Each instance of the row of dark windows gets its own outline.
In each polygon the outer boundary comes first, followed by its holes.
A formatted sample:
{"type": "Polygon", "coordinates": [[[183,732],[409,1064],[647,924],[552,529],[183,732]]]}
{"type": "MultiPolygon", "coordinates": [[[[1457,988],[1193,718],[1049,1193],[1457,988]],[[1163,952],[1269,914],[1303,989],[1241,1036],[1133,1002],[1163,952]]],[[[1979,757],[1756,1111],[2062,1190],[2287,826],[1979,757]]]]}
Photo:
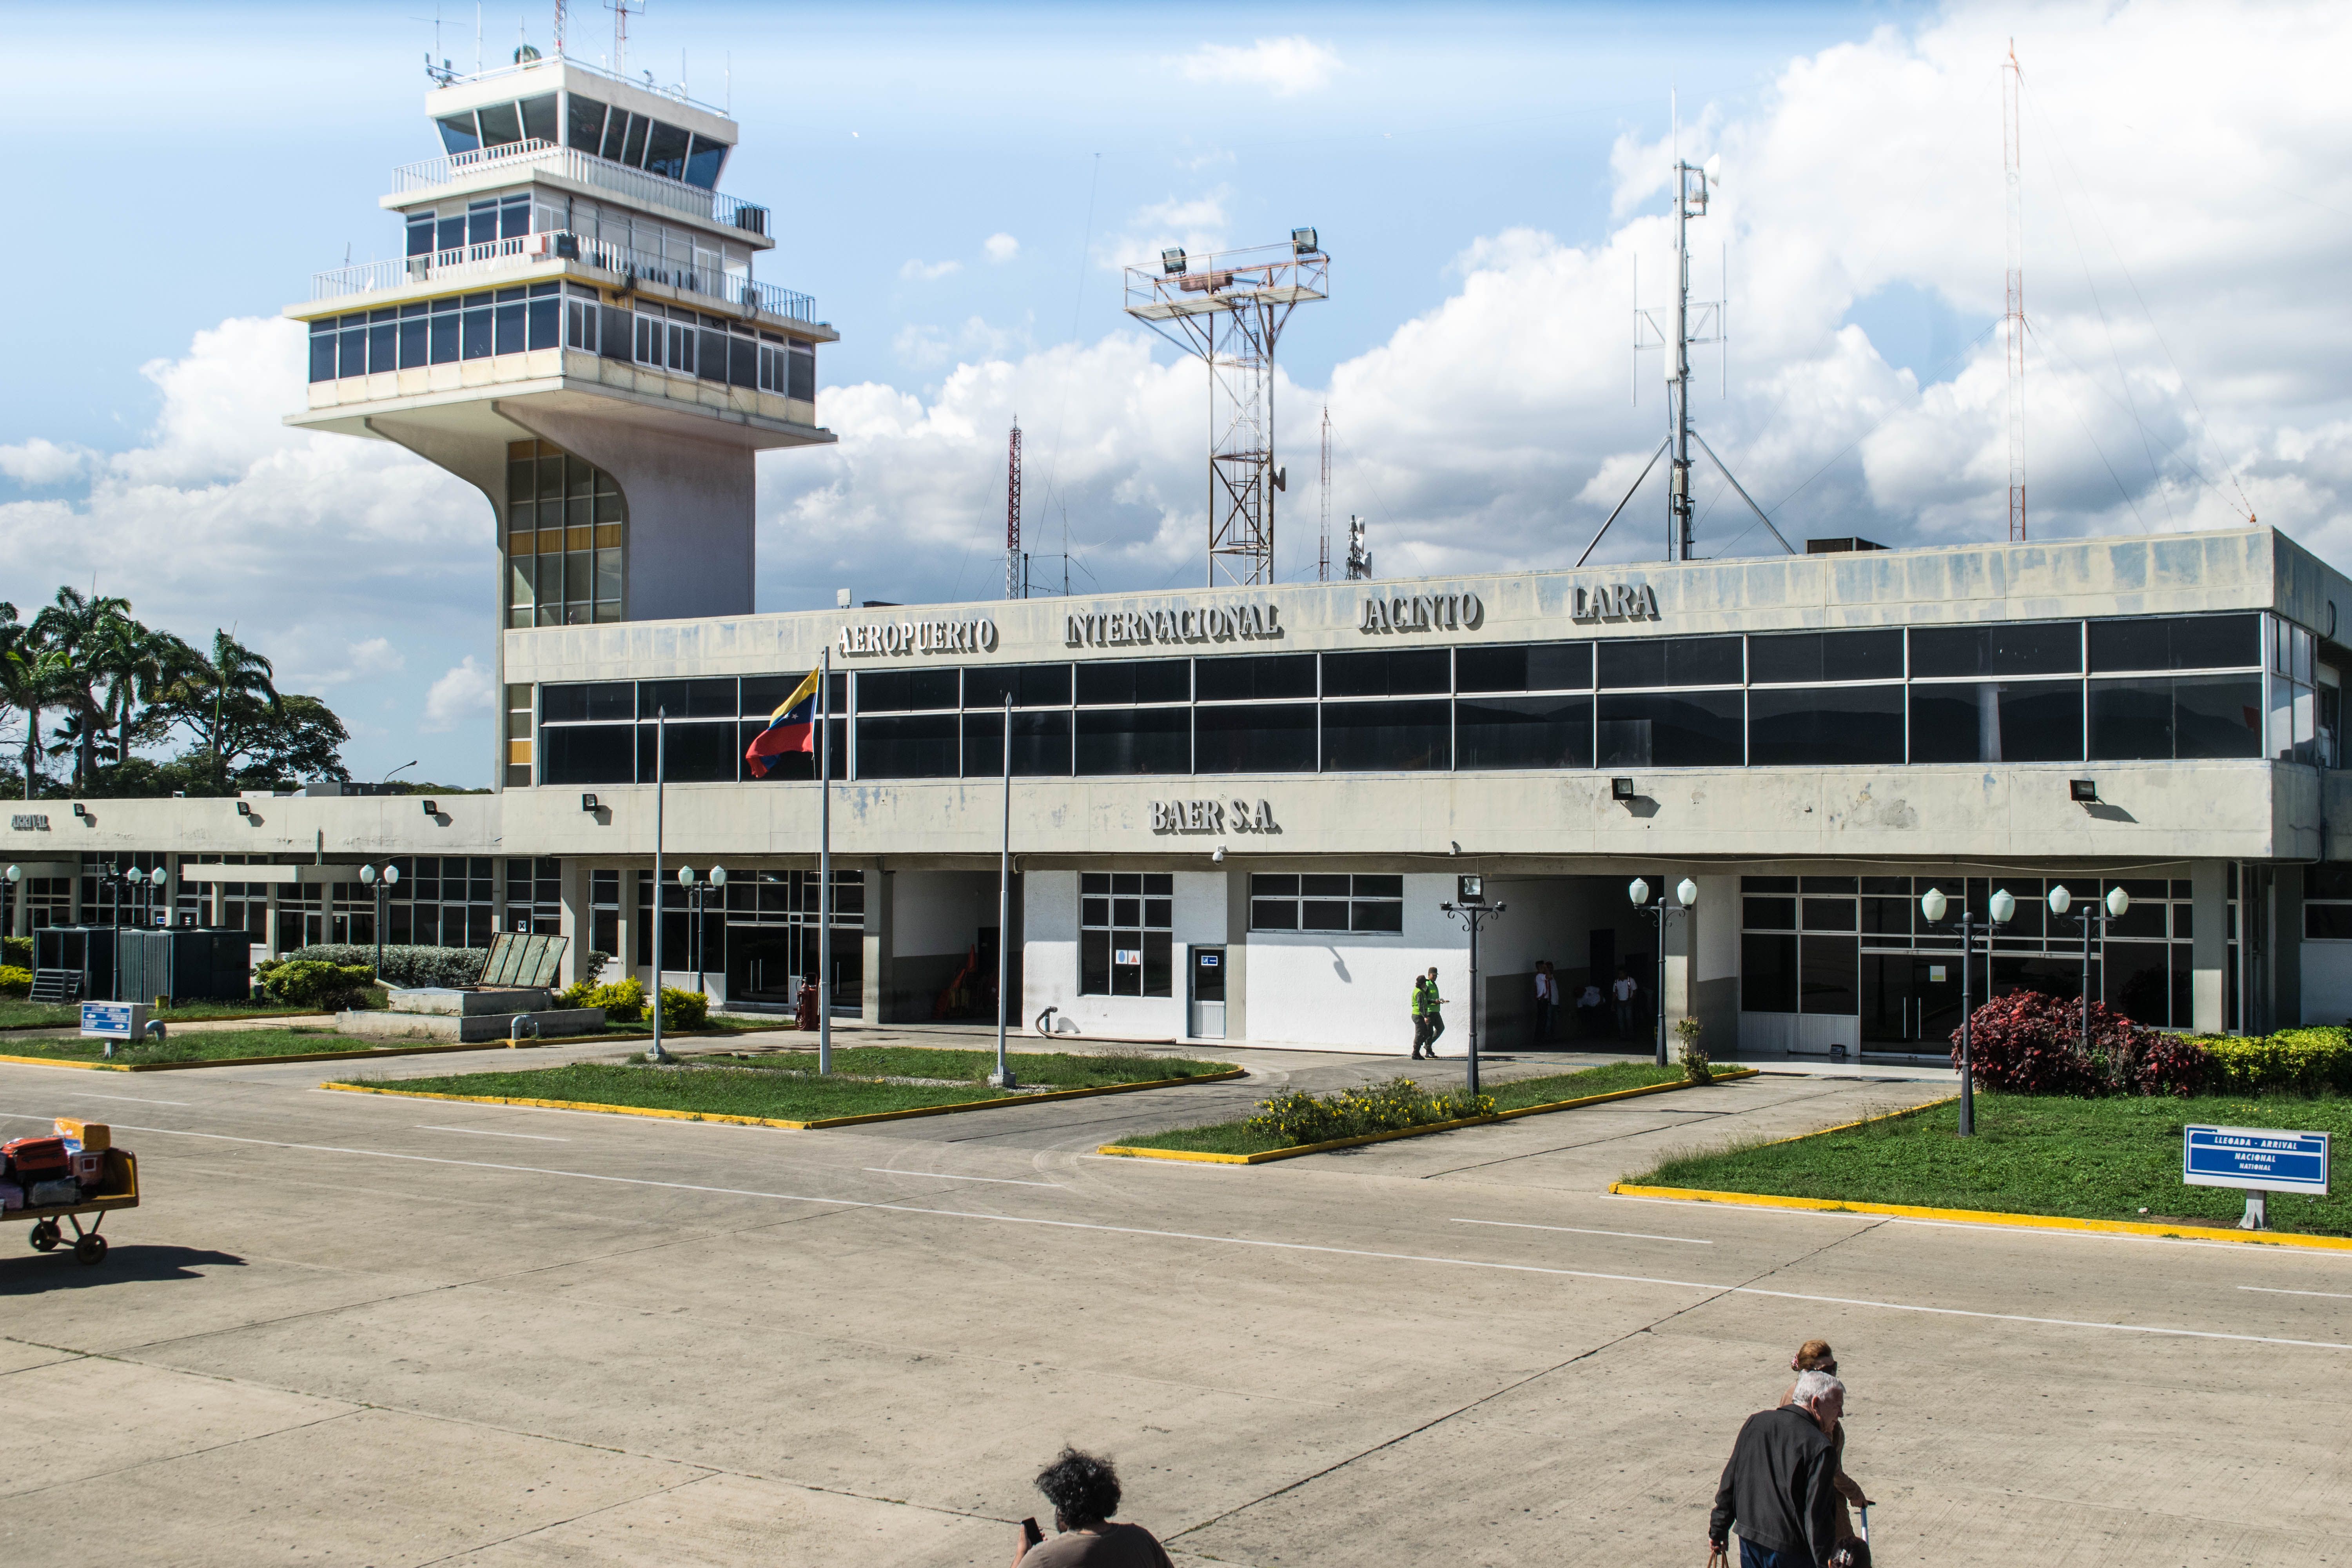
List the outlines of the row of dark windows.
{"type": "Polygon", "coordinates": [[[555,92],[500,102],[436,117],[446,153],[455,155],[534,140],[554,144],[560,142],[604,159],[709,190],[716,187],[730,145],[643,114],[619,110],[573,91],[562,112],[555,92]],[[564,122],[560,139],[559,118],[564,122]]]}

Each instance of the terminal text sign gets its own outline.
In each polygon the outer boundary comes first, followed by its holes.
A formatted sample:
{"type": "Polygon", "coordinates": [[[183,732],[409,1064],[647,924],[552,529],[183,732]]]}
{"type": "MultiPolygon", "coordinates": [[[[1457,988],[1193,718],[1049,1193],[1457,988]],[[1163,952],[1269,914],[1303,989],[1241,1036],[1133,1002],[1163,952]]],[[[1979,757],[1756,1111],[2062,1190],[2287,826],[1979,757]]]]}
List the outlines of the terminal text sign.
{"type": "Polygon", "coordinates": [[[2326,1195],[2328,1191],[2330,1137],[2328,1133],[2192,1125],[2184,1128],[2183,1184],[2263,1191],[2326,1195]]]}

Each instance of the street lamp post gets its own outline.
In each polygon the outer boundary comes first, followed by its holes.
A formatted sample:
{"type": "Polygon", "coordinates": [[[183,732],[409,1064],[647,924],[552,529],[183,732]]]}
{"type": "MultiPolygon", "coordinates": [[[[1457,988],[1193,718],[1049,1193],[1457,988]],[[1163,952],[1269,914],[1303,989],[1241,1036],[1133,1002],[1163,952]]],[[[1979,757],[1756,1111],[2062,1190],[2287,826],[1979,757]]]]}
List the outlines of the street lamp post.
{"type": "Polygon", "coordinates": [[[378,984],[383,982],[382,973],[389,890],[401,878],[396,865],[386,865],[380,873],[372,864],[361,867],[360,877],[362,883],[373,888],[374,901],[373,933],[375,952],[374,976],[378,984]]]}
{"type": "Polygon", "coordinates": [[[1504,914],[1507,906],[1485,901],[1482,875],[1464,875],[1457,877],[1457,901],[1441,903],[1441,910],[1463,921],[1468,930],[1470,970],[1468,1007],[1467,1089],[1474,1100],[1480,1092],[1480,1068],[1478,1048],[1478,945],[1481,924],[1486,920],[1504,914]]]}
{"type": "MultiPolygon", "coordinates": [[[[2084,943],[2080,1005],[2079,1049],[2087,1059],[2090,1048],[2088,1008],[2090,1002],[2094,923],[2096,924],[2100,957],[2104,960],[2107,920],[2123,918],[2130,905],[2129,897],[2120,886],[2111,889],[2105,900],[2093,904],[2074,917],[2082,927],[2084,943]]],[[[2046,900],[2053,917],[2065,918],[2074,900],[2068,890],[2062,885],[2053,888],[2046,900]]]]}
{"type": "Polygon", "coordinates": [[[1644,879],[1637,878],[1627,887],[1629,900],[1648,918],[1652,919],[1657,929],[1657,981],[1654,1008],[1656,1019],[1655,1064],[1662,1068],[1669,1064],[1665,1018],[1665,947],[1668,918],[1676,913],[1688,915],[1694,908],[1699,891],[1694,880],[1686,877],[1674,889],[1678,904],[1668,904],[1662,889],[1656,902],[1651,902],[1651,889],[1644,879]]]}
{"type": "Polygon", "coordinates": [[[696,977],[696,989],[698,994],[705,990],[703,955],[704,920],[708,894],[715,889],[722,894],[727,882],[727,873],[723,866],[715,868],[698,882],[691,866],[681,866],[677,873],[679,885],[686,890],[690,924],[689,943],[696,977]]]}
{"type": "MultiPolygon", "coordinates": [[[[1972,1060],[1972,1016],[1969,976],[1974,949],[1973,911],[1967,908],[1964,896],[1961,916],[1961,1046],[1958,1136],[1974,1136],[1972,1060]]],[[[1991,925],[2006,924],[2015,914],[2015,899],[2004,889],[1996,889],[1988,903],[1991,925]]],[[[1921,899],[1922,912],[1928,923],[1940,923],[1947,914],[1948,899],[1933,886],[1921,899]]],[[[1987,930],[1987,954],[1990,962],[1991,931],[1987,930]]]]}

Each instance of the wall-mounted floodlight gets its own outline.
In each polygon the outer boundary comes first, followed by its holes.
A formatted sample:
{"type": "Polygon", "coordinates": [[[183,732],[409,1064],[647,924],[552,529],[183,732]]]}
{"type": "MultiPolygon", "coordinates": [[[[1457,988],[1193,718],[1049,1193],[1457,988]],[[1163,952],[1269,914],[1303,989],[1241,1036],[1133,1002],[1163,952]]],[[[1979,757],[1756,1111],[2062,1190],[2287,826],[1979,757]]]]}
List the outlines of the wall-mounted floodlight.
{"type": "Polygon", "coordinates": [[[1611,782],[1612,799],[1622,802],[1631,801],[1636,798],[1635,780],[1628,777],[1612,777],[1611,782]]]}
{"type": "Polygon", "coordinates": [[[2095,781],[2089,779],[2070,779],[2069,784],[2070,800],[2081,804],[2096,804],[2099,798],[2095,781]]]}
{"type": "Polygon", "coordinates": [[[1183,273],[1187,268],[1187,258],[1185,250],[1180,247],[1164,248],[1161,253],[1161,258],[1164,275],[1174,276],[1183,273]]]}
{"type": "Polygon", "coordinates": [[[430,799],[425,799],[422,804],[424,813],[427,816],[437,819],[440,812],[436,802],[430,799]]]}
{"type": "Polygon", "coordinates": [[[1457,902],[1465,905],[1482,905],[1486,901],[1483,889],[1483,877],[1479,875],[1459,875],[1457,879],[1457,902]]]}
{"type": "Polygon", "coordinates": [[[1291,236],[1295,255],[1301,258],[1319,254],[1317,230],[1313,226],[1295,227],[1291,236]]]}
{"type": "Polygon", "coordinates": [[[600,809],[598,798],[594,794],[583,794],[581,798],[581,807],[583,812],[593,814],[597,813],[600,809]]]}
{"type": "Polygon", "coordinates": [[[240,799],[236,804],[236,814],[243,817],[250,817],[252,814],[249,802],[240,799]]]}
{"type": "Polygon", "coordinates": [[[71,815],[77,818],[86,818],[88,815],[85,805],[79,802],[74,802],[71,806],[71,815]]]}

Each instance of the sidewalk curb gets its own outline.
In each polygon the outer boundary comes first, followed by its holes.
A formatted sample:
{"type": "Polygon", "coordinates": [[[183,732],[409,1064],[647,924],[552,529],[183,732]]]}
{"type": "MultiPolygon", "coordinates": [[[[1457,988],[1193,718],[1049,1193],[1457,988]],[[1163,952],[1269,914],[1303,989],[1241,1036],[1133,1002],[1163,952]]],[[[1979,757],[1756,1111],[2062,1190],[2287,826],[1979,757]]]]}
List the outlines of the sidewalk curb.
{"type": "MultiPolygon", "coordinates": [[[[511,1042],[500,1040],[461,1044],[386,1047],[365,1050],[311,1053],[259,1057],[226,1057],[169,1062],[127,1063],[0,1055],[0,1063],[135,1073],[246,1066],[272,1065],[509,1048],[511,1042]]],[[[567,1043],[556,1040],[531,1040],[529,1045],[567,1043]]]]}
{"type": "Polygon", "coordinates": [[[722,1113],[515,1097],[466,1095],[331,1081],[317,1086],[327,1090],[698,1121],[801,1131],[820,1130],[1066,1100],[1100,1096],[1219,1081],[1246,1076],[1248,1069],[1237,1067],[1225,1072],[1198,1077],[1068,1089],[938,1106],[805,1121],[761,1118],[722,1113]]]}
{"type": "MultiPolygon", "coordinates": [[[[1463,1119],[1256,1152],[1246,1155],[1108,1144],[1097,1147],[1097,1154],[1106,1156],[1165,1159],[1200,1163],[1255,1165],[1308,1154],[1504,1121],[1526,1116],[1559,1111],[1599,1103],[1702,1087],[1685,1080],[1651,1085],[1502,1111],[1487,1116],[1463,1119]]],[[[1758,1076],[1756,1068],[1733,1068],[1714,1074],[1713,1083],[1758,1076]]]]}
{"type": "Polygon", "coordinates": [[[1610,1184],[1610,1194],[1674,1201],[1920,1219],[1993,1226],[2237,1243],[2248,1245],[2352,1251],[2352,1238],[2130,1221],[2117,1221],[1957,1209],[1692,1189],[1654,1187],[1622,1182],[1610,1184]]]}

